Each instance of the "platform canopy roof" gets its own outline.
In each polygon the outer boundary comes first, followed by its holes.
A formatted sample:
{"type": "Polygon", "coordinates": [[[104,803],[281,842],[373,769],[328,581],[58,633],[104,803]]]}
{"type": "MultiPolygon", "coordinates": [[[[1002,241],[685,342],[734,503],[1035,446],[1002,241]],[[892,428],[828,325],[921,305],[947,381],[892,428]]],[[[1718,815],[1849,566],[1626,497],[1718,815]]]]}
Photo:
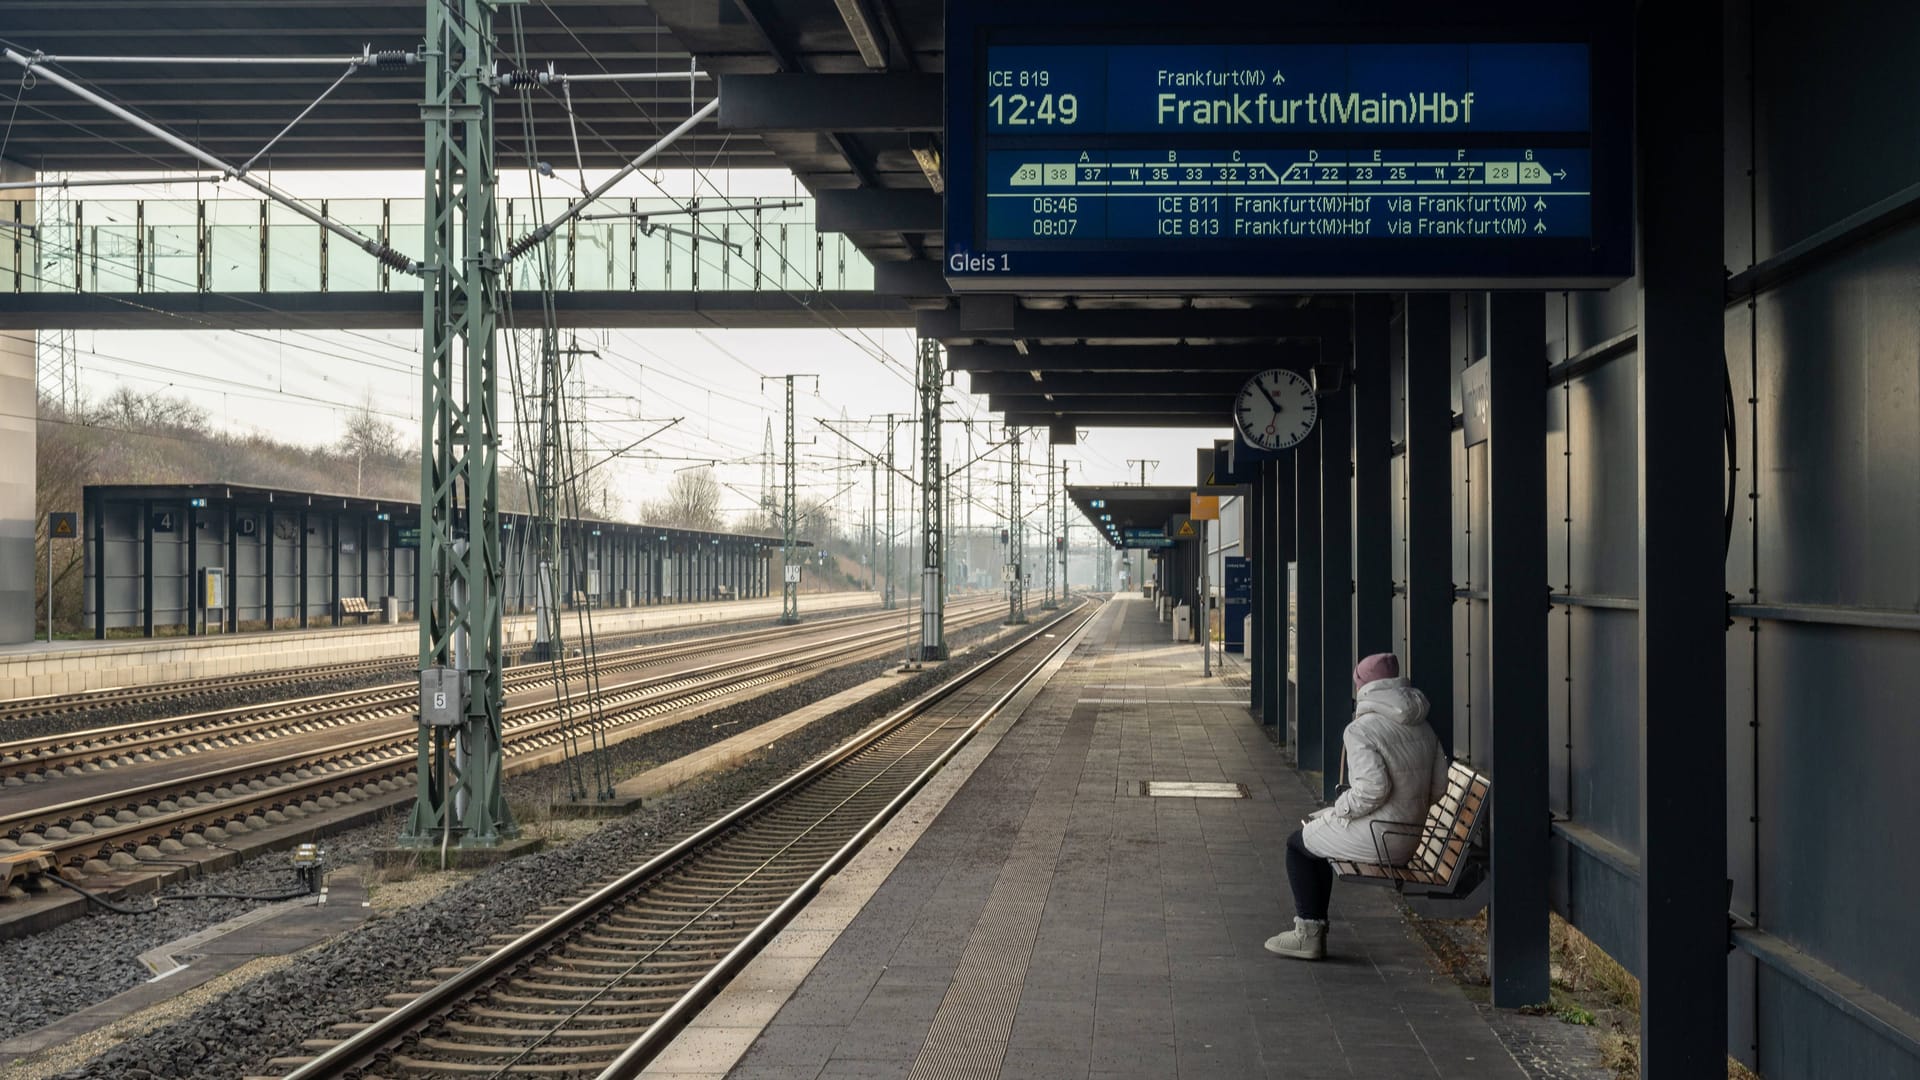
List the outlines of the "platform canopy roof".
{"type": "MultiPolygon", "coordinates": [[[[266,509],[325,512],[386,513],[399,523],[417,523],[420,505],[415,501],[306,491],[215,481],[202,483],[110,484],[86,485],[85,492],[88,501],[143,502],[178,505],[201,501],[209,511],[232,509],[266,509]]],[[[589,517],[567,517],[568,524],[606,530],[614,534],[648,534],[679,542],[747,541],[769,549],[782,545],[783,537],[746,531],[718,532],[589,517]]],[[[526,517],[523,512],[507,511],[503,516],[509,522],[526,517]]],[[[813,547],[810,541],[796,539],[796,547],[813,547]]]]}
{"type": "Polygon", "coordinates": [[[1174,516],[1188,514],[1193,488],[1187,487],[1123,485],[1068,485],[1067,492],[1072,501],[1098,533],[1115,547],[1121,546],[1114,537],[1128,528],[1158,530],[1166,526],[1174,516]]]}

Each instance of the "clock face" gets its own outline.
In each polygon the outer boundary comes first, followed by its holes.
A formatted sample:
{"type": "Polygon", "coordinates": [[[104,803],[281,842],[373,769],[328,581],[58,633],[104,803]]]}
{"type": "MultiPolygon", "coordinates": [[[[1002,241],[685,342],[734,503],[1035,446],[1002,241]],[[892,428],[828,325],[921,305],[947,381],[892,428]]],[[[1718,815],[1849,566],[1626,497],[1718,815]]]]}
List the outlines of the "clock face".
{"type": "Polygon", "coordinates": [[[1293,448],[1310,433],[1317,418],[1317,401],[1308,382],[1298,374],[1284,369],[1270,369],[1255,376],[1245,384],[1235,399],[1234,418],[1236,429],[1247,443],[1263,450],[1279,450],[1293,448]]]}

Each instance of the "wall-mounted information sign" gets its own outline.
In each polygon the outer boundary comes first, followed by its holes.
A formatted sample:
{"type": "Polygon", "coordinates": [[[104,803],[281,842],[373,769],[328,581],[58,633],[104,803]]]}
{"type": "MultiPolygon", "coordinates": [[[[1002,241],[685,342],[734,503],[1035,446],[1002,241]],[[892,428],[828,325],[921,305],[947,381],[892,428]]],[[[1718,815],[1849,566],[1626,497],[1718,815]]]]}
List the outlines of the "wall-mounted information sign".
{"type": "Polygon", "coordinates": [[[1583,25],[1503,29],[1504,40],[1484,40],[1485,28],[1412,27],[1390,18],[1366,26],[1288,25],[1282,4],[1263,22],[1249,22],[1245,7],[1213,27],[1204,5],[1182,9],[1181,27],[1170,32],[1162,6],[1134,19],[1131,6],[1016,5],[988,0],[949,0],[947,278],[955,289],[1088,289],[1598,287],[1631,274],[1630,56],[1623,38],[1583,25]]]}

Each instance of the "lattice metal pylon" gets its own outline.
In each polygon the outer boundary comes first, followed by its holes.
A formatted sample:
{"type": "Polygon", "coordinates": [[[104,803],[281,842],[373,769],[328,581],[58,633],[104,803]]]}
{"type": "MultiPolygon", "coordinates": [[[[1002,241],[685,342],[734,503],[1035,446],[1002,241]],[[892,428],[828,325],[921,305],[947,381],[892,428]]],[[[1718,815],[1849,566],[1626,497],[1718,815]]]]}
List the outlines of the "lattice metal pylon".
{"type": "Polygon", "coordinates": [[[763,443],[760,499],[762,512],[770,528],[779,515],[778,495],[776,494],[774,440],[773,430],[770,417],[766,422],[763,443]]]}
{"type": "Polygon", "coordinates": [[[1055,572],[1055,553],[1052,549],[1057,547],[1058,525],[1055,515],[1056,508],[1054,498],[1055,448],[1049,439],[1047,450],[1047,463],[1045,477],[1046,530],[1043,553],[1044,571],[1044,591],[1043,608],[1051,610],[1057,608],[1055,572]]]}
{"type": "Polygon", "coordinates": [[[1058,484],[1050,490],[1050,501],[1057,496],[1060,527],[1055,542],[1060,575],[1059,588],[1059,599],[1062,605],[1068,602],[1070,589],[1068,579],[1070,539],[1072,534],[1071,512],[1066,495],[1066,481],[1071,461],[1062,461],[1058,484]]]}
{"type": "Polygon", "coordinates": [[[886,475],[885,504],[885,581],[883,591],[883,609],[892,610],[897,608],[895,558],[897,535],[895,528],[894,478],[896,469],[894,452],[895,414],[888,414],[884,471],[886,475]]]}
{"type": "Polygon", "coordinates": [[[416,768],[416,800],[400,842],[423,847],[458,840],[460,847],[488,847],[519,834],[502,793],[502,648],[496,337],[502,246],[495,200],[493,92],[488,83],[495,70],[494,0],[428,0],[426,18],[424,123],[426,184],[423,313],[422,495],[417,574],[422,705],[416,768]]]}
{"type": "Polygon", "coordinates": [[[793,623],[798,621],[799,564],[797,558],[796,441],[794,385],[795,376],[789,374],[785,379],[785,460],[782,519],[783,533],[783,603],[781,623],[793,623]]]}
{"type": "Polygon", "coordinates": [[[942,379],[941,347],[935,338],[919,339],[918,391],[920,408],[922,544],[920,660],[943,660],[947,654],[944,633],[945,572],[944,529],[946,512],[941,419],[942,379]]]}
{"type": "MultiPolygon", "coordinates": [[[[40,273],[49,279],[73,279],[73,274],[50,268],[77,259],[76,202],[69,187],[57,186],[38,190],[31,212],[35,226],[40,273]]],[[[76,331],[70,328],[49,328],[38,332],[36,365],[42,394],[56,403],[69,420],[77,418],[81,408],[76,331]]],[[[64,175],[44,179],[65,179],[64,175]]]]}

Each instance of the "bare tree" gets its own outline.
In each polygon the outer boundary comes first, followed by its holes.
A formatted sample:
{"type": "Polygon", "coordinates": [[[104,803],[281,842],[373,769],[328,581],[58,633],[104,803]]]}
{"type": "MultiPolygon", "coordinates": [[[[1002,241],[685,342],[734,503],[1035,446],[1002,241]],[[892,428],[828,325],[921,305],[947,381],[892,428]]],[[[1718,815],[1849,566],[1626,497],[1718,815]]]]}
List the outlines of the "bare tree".
{"type": "Polygon", "coordinates": [[[403,446],[399,432],[394,426],[373,412],[370,394],[363,404],[348,415],[338,446],[338,452],[353,464],[355,472],[355,496],[364,494],[367,467],[370,463],[377,467],[393,462],[401,456],[403,446]]]}
{"type": "Polygon", "coordinates": [[[700,530],[718,531],[723,523],[720,509],[722,498],[721,487],[710,468],[705,467],[676,474],[664,499],[643,504],[641,517],[649,524],[700,530]]]}
{"type": "Polygon", "coordinates": [[[122,383],[102,404],[92,417],[92,422],[100,426],[144,433],[183,434],[206,435],[208,416],[205,410],[183,398],[158,393],[144,394],[122,383]]]}

